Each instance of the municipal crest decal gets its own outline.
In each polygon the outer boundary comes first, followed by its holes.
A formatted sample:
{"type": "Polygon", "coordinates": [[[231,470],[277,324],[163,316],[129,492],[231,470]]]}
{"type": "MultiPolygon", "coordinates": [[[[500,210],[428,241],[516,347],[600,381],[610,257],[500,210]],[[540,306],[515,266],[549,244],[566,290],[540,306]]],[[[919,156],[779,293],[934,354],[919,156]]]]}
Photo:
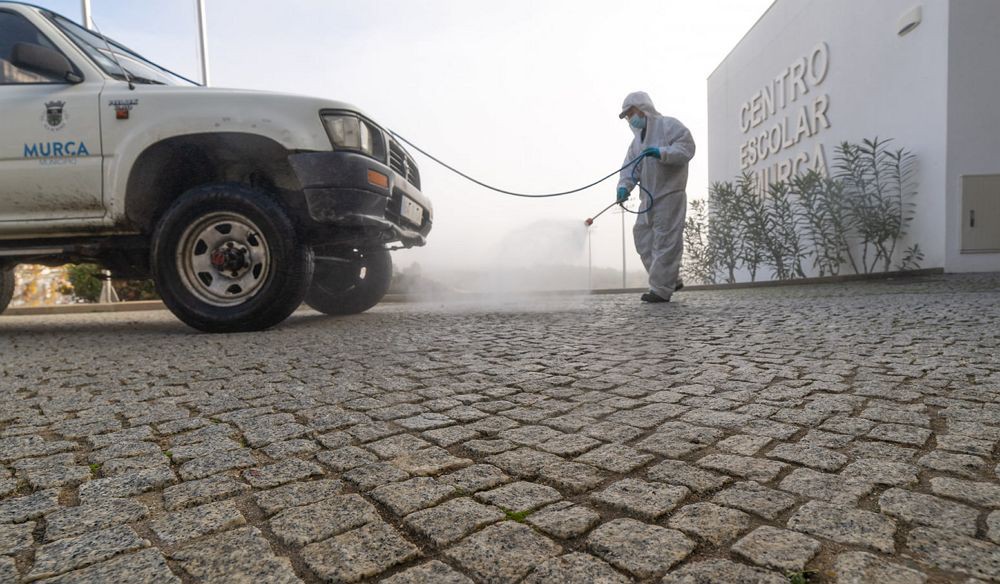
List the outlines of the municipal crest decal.
{"type": "Polygon", "coordinates": [[[45,113],[42,119],[46,128],[52,131],[56,131],[60,130],[65,126],[69,116],[64,111],[65,101],[54,101],[45,103],[45,113]]]}

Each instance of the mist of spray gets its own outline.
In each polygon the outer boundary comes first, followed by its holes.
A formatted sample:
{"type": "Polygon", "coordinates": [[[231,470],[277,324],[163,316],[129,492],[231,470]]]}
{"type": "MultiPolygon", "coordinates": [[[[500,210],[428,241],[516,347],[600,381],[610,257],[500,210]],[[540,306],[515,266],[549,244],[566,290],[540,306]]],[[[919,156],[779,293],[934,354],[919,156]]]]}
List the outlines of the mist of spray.
{"type": "Polygon", "coordinates": [[[574,220],[538,220],[511,231],[486,253],[470,258],[469,264],[447,268],[424,268],[416,274],[404,274],[404,292],[414,299],[432,301],[471,301],[477,304],[492,304],[501,303],[536,292],[586,290],[589,285],[586,260],[587,229],[583,222],[574,220]]]}
{"type": "Polygon", "coordinates": [[[586,227],[580,221],[562,220],[539,220],[511,232],[502,239],[488,259],[487,269],[479,280],[479,292],[486,294],[502,294],[559,290],[578,290],[587,288],[586,259],[586,227]]]}
{"type": "Polygon", "coordinates": [[[491,260],[500,267],[531,267],[541,265],[576,265],[585,259],[586,228],[580,221],[562,220],[539,220],[519,228],[506,235],[496,247],[491,260]]]}

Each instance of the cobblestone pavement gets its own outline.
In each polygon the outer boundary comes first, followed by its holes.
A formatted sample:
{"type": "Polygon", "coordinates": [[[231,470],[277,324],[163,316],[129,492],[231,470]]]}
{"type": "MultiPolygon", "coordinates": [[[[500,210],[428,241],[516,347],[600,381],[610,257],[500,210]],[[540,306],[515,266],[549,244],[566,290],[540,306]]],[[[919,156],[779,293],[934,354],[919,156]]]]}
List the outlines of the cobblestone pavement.
{"type": "Polygon", "coordinates": [[[934,277],[914,281],[683,293],[670,305],[643,306],[632,296],[550,298],[524,308],[516,302],[492,306],[386,305],[358,317],[335,319],[304,312],[264,334],[212,336],[191,333],[166,313],[0,318],[0,582],[345,582],[382,579],[392,584],[483,582],[787,582],[790,573],[814,570],[816,582],[895,583],[1000,581],[1000,485],[995,448],[1000,437],[1000,276],[934,277]]]}

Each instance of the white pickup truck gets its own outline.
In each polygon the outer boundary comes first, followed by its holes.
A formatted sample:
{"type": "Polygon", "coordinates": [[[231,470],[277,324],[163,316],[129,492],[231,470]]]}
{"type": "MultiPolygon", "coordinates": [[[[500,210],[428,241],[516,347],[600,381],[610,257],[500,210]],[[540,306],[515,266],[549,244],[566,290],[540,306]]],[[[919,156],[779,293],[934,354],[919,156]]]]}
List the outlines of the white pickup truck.
{"type": "Polygon", "coordinates": [[[7,306],[13,286],[12,269],[19,263],[58,265],[70,262],[95,262],[122,278],[153,278],[166,306],[189,326],[208,332],[256,331],[280,323],[303,302],[326,314],[351,314],[369,309],[384,297],[392,275],[390,249],[423,245],[432,225],[432,207],[420,190],[420,176],[412,158],[390,134],[355,107],[340,102],[273,93],[202,87],[149,61],[133,51],[48,10],[26,4],[0,1],[0,312],[7,306]]]}

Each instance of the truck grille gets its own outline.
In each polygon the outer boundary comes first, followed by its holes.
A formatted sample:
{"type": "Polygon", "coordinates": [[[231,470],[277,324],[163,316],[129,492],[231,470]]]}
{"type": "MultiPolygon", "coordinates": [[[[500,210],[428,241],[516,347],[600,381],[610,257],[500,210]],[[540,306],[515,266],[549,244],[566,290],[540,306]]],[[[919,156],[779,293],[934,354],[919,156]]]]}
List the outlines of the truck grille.
{"type": "Polygon", "coordinates": [[[408,182],[418,189],[420,189],[420,181],[419,172],[414,161],[396,141],[391,140],[389,146],[389,166],[400,175],[406,178],[408,182]]]}

